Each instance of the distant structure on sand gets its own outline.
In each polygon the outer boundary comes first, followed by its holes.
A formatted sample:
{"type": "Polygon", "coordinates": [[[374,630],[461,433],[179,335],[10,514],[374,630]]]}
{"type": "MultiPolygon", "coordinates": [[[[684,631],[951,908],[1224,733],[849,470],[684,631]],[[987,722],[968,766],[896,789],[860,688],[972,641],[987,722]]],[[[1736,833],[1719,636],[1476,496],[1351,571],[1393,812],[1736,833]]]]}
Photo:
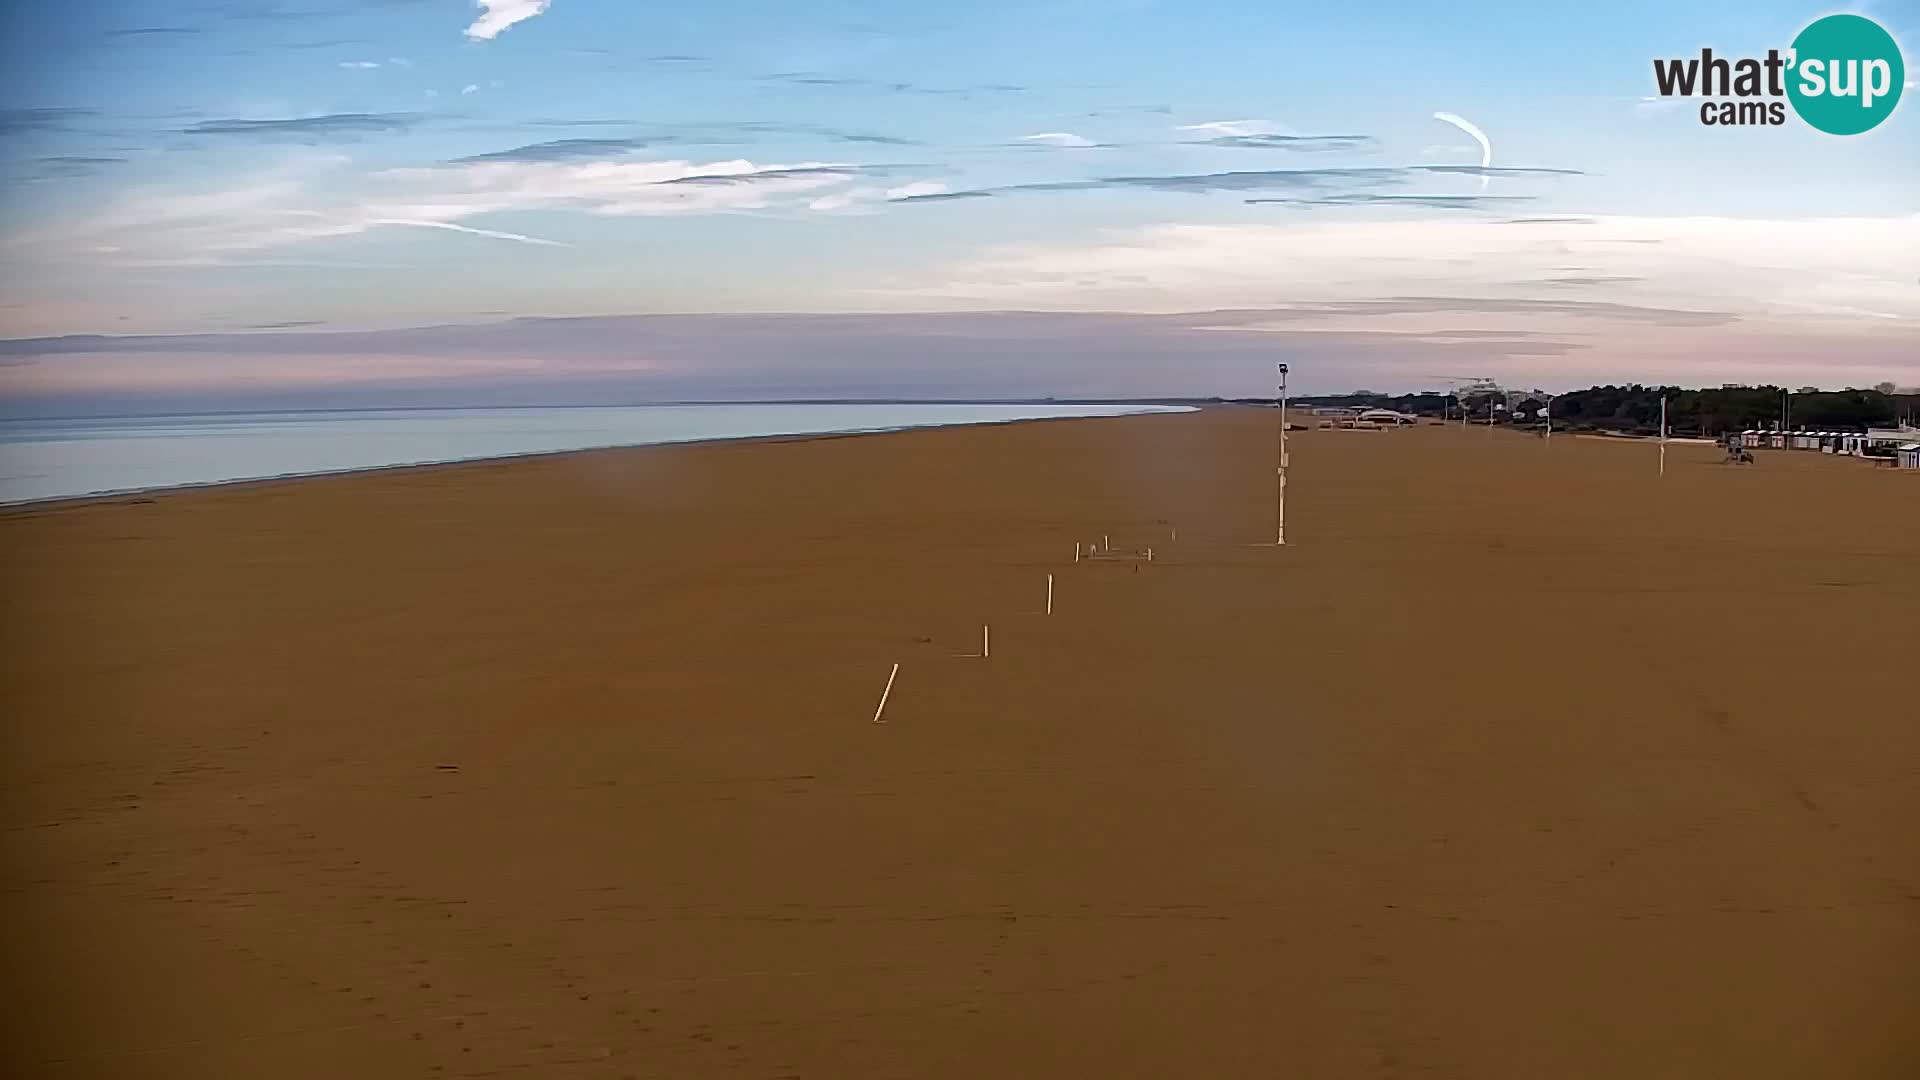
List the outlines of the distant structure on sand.
{"type": "Polygon", "coordinates": [[[1792,431],[1749,429],[1740,433],[1739,444],[1745,448],[1797,450],[1887,460],[1902,468],[1920,469],[1920,454],[1913,451],[1920,446],[1920,428],[1904,425],[1897,428],[1849,432],[1835,431],[1792,431]]]}

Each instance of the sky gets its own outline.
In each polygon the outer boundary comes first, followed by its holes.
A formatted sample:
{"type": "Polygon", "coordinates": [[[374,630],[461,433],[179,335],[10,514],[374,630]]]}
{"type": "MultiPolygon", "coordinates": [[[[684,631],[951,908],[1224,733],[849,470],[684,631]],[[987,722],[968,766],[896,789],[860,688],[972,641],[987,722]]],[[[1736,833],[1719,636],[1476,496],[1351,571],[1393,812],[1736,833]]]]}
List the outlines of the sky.
{"type": "MultiPolygon", "coordinates": [[[[1765,2],[1283,4],[1267,0],[979,0],[971,5],[735,0],[676,6],[643,0],[102,0],[0,5],[0,407],[12,413],[312,405],[539,403],[830,396],[1248,395],[1269,392],[1273,361],[1289,361],[1304,391],[1435,388],[1471,376],[1555,389],[1599,382],[1920,384],[1920,104],[1906,102],[1867,135],[1830,137],[1805,126],[1703,127],[1695,103],[1655,98],[1653,59],[1780,49],[1829,7],[1765,2]]],[[[1920,0],[1854,4],[1904,43],[1920,40],[1920,0]]]]}

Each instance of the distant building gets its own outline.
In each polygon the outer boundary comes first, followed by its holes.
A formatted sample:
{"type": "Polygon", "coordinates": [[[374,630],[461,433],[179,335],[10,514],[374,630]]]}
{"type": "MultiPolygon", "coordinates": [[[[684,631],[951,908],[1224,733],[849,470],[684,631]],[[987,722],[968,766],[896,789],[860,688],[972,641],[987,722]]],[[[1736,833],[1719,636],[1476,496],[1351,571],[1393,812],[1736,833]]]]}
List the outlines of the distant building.
{"type": "Polygon", "coordinates": [[[1920,441],[1899,446],[1896,451],[1896,464],[1903,469],[1920,470],[1920,441]]]}
{"type": "Polygon", "coordinates": [[[1404,426],[1414,424],[1417,418],[1412,415],[1388,409],[1373,408],[1362,411],[1354,418],[1360,422],[1382,426],[1404,426]]]}
{"type": "Polygon", "coordinates": [[[1906,444],[1920,441],[1920,427],[1904,425],[1896,428],[1884,429],[1870,429],[1863,437],[1868,447],[1880,449],[1883,453],[1889,447],[1897,448],[1906,444]]]}

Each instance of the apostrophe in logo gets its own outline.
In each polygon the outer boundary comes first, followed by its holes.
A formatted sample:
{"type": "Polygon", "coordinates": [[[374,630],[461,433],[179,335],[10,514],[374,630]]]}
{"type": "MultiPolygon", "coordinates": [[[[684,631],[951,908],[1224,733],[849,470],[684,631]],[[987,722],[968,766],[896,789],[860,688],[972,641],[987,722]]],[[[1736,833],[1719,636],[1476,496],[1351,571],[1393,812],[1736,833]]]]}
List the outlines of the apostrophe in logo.
{"type": "Polygon", "coordinates": [[[1894,38],[1874,21],[1852,13],[1823,16],[1802,30],[1787,50],[1769,49],[1764,59],[1728,60],[1705,47],[1698,58],[1653,61],[1656,84],[1661,97],[1707,97],[1698,110],[1701,124],[1711,126],[1784,125],[1787,105],[1813,128],[1834,135],[1857,135],[1878,126],[1898,105],[1905,83],[1904,61],[1894,38]]]}
{"type": "Polygon", "coordinates": [[[1790,102],[1803,120],[1820,131],[1837,135],[1859,134],[1877,126],[1891,114],[1901,97],[1905,78],[1903,58],[1893,38],[1874,21],[1854,14],[1834,14],[1813,22],[1795,38],[1788,61],[1793,73],[1787,88],[1790,102]]]}

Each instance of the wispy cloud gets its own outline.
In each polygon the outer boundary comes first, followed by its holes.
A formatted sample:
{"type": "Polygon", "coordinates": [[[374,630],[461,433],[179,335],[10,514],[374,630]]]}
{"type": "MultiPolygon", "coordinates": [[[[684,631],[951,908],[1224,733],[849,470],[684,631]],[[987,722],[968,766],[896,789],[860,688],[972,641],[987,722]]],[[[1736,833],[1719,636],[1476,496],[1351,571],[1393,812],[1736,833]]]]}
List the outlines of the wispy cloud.
{"type": "Polygon", "coordinates": [[[1248,137],[1282,133],[1284,129],[1267,121],[1259,120],[1236,120],[1232,121],[1214,121],[1176,126],[1175,131],[1191,132],[1210,137],[1248,137]]]}
{"type": "Polygon", "coordinates": [[[474,40],[491,40],[510,27],[546,12],[550,6],[550,0],[475,0],[482,13],[465,31],[467,38],[474,40]]]}
{"type": "Polygon", "coordinates": [[[460,92],[463,96],[477,93],[480,89],[479,84],[467,84],[461,88],[460,92]]]}
{"type": "Polygon", "coordinates": [[[455,163],[498,162],[549,162],[588,159],[606,160],[646,148],[660,141],[634,138],[578,138],[547,141],[455,159],[455,163]]]}
{"type": "Polygon", "coordinates": [[[346,158],[316,157],[213,190],[126,192],[112,203],[79,220],[48,222],[10,245],[15,253],[129,265],[198,265],[254,260],[261,253],[290,246],[331,241],[392,227],[431,229],[540,246],[566,246],[560,242],[496,226],[485,218],[504,213],[563,210],[609,217],[689,216],[784,209],[801,213],[810,202],[834,192],[848,192],[846,203],[894,201],[935,190],[921,182],[869,190],[859,182],[895,172],[901,167],[808,162],[767,165],[750,161],[484,160],[354,175],[346,158]]]}
{"type": "Polygon", "coordinates": [[[201,28],[182,26],[155,26],[112,30],[106,31],[103,36],[110,39],[149,38],[159,38],[197,35],[203,32],[201,28]]]}
{"type": "Polygon", "coordinates": [[[1022,183],[958,193],[973,197],[1026,193],[1087,191],[1109,189],[1128,189],[1194,193],[1282,190],[1306,191],[1369,187],[1403,182],[1407,171],[1399,168],[1379,167],[1239,171],[1202,174],[1142,175],[1105,177],[1081,180],[1022,183]]]}
{"type": "MultiPolygon", "coordinates": [[[[1807,305],[1891,313],[1908,328],[1920,322],[1920,296],[1912,287],[1912,251],[1920,249],[1920,215],[1821,219],[1598,217],[1524,217],[1528,227],[1509,229],[1454,215],[1380,221],[1318,215],[1260,224],[1152,226],[1112,233],[1094,243],[1005,246],[931,272],[929,279],[897,288],[920,304],[1072,310],[1175,310],[1209,305],[1269,309],[1274,295],[1293,297],[1296,309],[1316,317],[1441,315],[1464,310],[1681,326],[1712,325],[1738,319],[1807,320],[1807,305]],[[1600,295],[1573,299],[1541,296],[1539,282],[1557,278],[1553,287],[1600,295]],[[1353,299],[1356,287],[1394,302],[1353,299]]],[[[1840,330],[1862,328],[1838,315],[1840,330]]]]}
{"type": "MultiPolygon", "coordinates": [[[[921,145],[916,140],[890,135],[837,129],[814,125],[783,122],[738,121],[707,124],[648,124],[639,134],[601,139],[571,139],[544,141],[470,157],[461,160],[547,160],[584,157],[602,151],[615,155],[651,146],[672,145],[735,145],[798,139],[807,141],[822,140],[864,146],[909,147],[921,145]]],[[[637,128],[630,120],[582,118],[533,120],[517,126],[536,128],[637,128]]]]}
{"type": "Polygon", "coordinates": [[[338,64],[339,68],[357,70],[368,70],[380,68],[381,64],[377,61],[340,61],[338,64]]]}
{"type": "Polygon", "coordinates": [[[113,156],[57,155],[37,158],[31,164],[30,176],[36,179],[66,179],[94,175],[125,164],[128,158],[113,156]]]}
{"type": "Polygon", "coordinates": [[[807,71],[786,71],[759,76],[759,80],[801,87],[850,89],[948,97],[970,98],[978,95],[987,96],[1027,93],[1031,89],[1024,85],[997,83],[951,86],[930,86],[907,81],[875,79],[807,71]]]}
{"type": "Polygon", "coordinates": [[[1496,208],[1518,202],[1531,202],[1534,196],[1516,196],[1392,193],[1387,194],[1358,192],[1337,194],[1316,198],[1257,198],[1245,200],[1248,204],[1279,204],[1308,207],[1351,206],[1416,206],[1437,209],[1463,210],[1496,208]]]}
{"type": "Polygon", "coordinates": [[[0,108],[0,136],[34,133],[61,133],[75,130],[78,122],[95,117],[97,113],[92,109],[59,107],[55,108],[0,108]]]}
{"type": "Polygon", "coordinates": [[[1019,142],[1052,147],[1077,149],[1094,148],[1100,145],[1094,141],[1074,133],[1064,132],[1046,132],[1020,136],[1019,142]]]}
{"type": "Polygon", "coordinates": [[[275,119],[220,119],[203,121],[178,130],[183,134],[316,141],[357,138],[368,135],[405,131],[417,126],[425,119],[418,113],[338,113],[315,116],[275,119]]]}
{"type": "MultiPolygon", "coordinates": [[[[1028,193],[1127,189],[1191,193],[1286,191],[1306,193],[1327,206],[1343,201],[1358,203],[1370,200],[1355,198],[1356,194],[1402,183],[1421,174],[1455,174],[1477,176],[1553,176],[1582,175],[1578,170],[1518,167],[1508,168],[1482,168],[1477,166],[1417,165],[1399,166],[1254,170],[1196,174],[1114,176],[1080,180],[1019,183],[965,193],[976,196],[1028,193]]],[[[1445,194],[1432,194],[1408,201],[1410,205],[1422,199],[1436,206],[1455,206],[1445,194]]],[[[1520,196],[1493,196],[1489,199],[1515,198],[1520,196]]]]}
{"type": "Polygon", "coordinates": [[[372,219],[369,223],[372,227],[392,226],[437,229],[477,236],[542,246],[561,247],[570,246],[559,242],[501,230],[486,229],[461,225],[454,222],[395,218],[372,219]]]}
{"type": "Polygon", "coordinates": [[[1567,176],[1584,175],[1583,170],[1541,167],[1486,167],[1466,165],[1419,165],[1408,167],[1412,170],[1421,172],[1475,176],[1486,178],[1505,176],[1517,177],[1528,176],[1567,176]]]}
{"type": "Polygon", "coordinates": [[[1559,286],[1590,287],[1638,282],[1646,279],[1635,275],[1563,275],[1540,279],[1539,284],[1559,286]]]}
{"type": "Polygon", "coordinates": [[[1277,134],[1259,134],[1255,135],[1225,135],[1205,140],[1203,145],[1250,149],[1275,149],[1302,152],[1323,152],[1360,149],[1371,145],[1376,141],[1369,135],[1322,135],[1312,136],[1277,134]]]}

